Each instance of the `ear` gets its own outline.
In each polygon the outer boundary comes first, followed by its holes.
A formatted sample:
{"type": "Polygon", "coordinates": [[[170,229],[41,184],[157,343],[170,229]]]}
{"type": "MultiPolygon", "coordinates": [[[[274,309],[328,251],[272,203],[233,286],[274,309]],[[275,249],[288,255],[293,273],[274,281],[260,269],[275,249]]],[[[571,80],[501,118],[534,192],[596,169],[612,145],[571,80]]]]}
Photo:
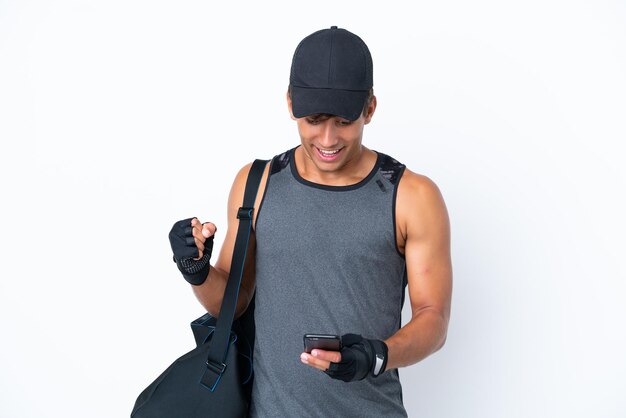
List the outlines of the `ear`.
{"type": "Polygon", "coordinates": [[[367,110],[367,116],[364,123],[367,124],[370,122],[376,109],[377,105],[377,101],[376,96],[373,96],[367,110]]]}
{"type": "Polygon", "coordinates": [[[286,94],[287,103],[290,116],[293,121],[297,120],[297,118],[293,115],[292,106],[292,102],[288,91],[286,94]]]}

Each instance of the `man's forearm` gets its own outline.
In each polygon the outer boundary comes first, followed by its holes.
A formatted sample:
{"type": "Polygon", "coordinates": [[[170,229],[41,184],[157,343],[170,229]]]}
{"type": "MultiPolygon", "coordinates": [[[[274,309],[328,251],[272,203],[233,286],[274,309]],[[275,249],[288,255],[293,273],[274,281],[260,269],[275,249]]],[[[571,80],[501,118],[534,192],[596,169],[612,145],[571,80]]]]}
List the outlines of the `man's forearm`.
{"type": "Polygon", "coordinates": [[[385,341],[388,347],[388,359],[386,369],[390,369],[409,366],[422,360],[441,348],[445,342],[447,330],[447,323],[439,312],[433,309],[424,309],[416,314],[407,324],[400,329],[392,336],[385,341]]]}
{"type": "Polygon", "coordinates": [[[228,273],[221,270],[210,265],[209,273],[206,280],[200,285],[196,286],[192,285],[193,291],[198,300],[207,311],[210,314],[216,318],[219,312],[228,278],[228,273]]]}
{"type": "MultiPolygon", "coordinates": [[[[191,286],[198,300],[211,316],[218,317],[229,276],[229,273],[215,267],[211,266],[209,272],[208,276],[204,283],[198,286],[191,286]]],[[[235,319],[241,315],[246,310],[248,299],[248,295],[245,287],[241,286],[239,292],[235,315],[235,319]]]]}

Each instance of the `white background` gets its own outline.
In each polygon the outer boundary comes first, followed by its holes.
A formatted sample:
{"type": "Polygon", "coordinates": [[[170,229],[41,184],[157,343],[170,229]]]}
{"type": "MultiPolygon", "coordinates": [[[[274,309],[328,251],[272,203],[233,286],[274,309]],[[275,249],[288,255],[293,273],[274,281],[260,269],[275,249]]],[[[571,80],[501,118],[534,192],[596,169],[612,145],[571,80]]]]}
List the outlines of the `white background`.
{"type": "Polygon", "coordinates": [[[172,262],[167,234],[174,221],[193,216],[218,224],[217,250],[224,239],[226,197],[237,169],[256,158],[269,158],[299,143],[295,123],[288,118],[285,97],[292,54],[301,37],[335,24],[362,36],[374,58],[374,85],[379,105],[372,123],[366,127],[363,144],[394,157],[437,183],[446,201],[451,221],[454,277],[453,307],[445,348],[416,365],[401,370],[405,403],[410,417],[623,417],[626,409],[625,258],[626,213],[624,154],[626,103],[626,4],[622,1],[453,1],[404,3],[355,1],[310,3],[177,1],[0,1],[0,179],[2,192],[0,290],[0,417],[128,417],[137,396],[171,361],[194,346],[189,322],[204,312],[172,262]]]}

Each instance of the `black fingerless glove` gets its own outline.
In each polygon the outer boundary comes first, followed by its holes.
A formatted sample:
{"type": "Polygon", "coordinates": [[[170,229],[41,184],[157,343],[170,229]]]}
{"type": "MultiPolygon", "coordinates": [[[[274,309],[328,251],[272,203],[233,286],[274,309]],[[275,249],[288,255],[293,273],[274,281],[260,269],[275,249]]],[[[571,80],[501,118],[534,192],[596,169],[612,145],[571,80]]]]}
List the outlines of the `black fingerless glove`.
{"type": "Polygon", "coordinates": [[[173,254],[173,259],[186,281],[193,285],[201,285],[206,279],[209,273],[210,267],[210,261],[213,245],[213,240],[214,236],[207,238],[204,244],[203,258],[197,260],[193,260],[200,255],[192,233],[191,221],[193,217],[176,222],[173,226],[169,234],[169,238],[173,254]]]}
{"type": "Polygon", "coordinates": [[[324,372],[332,378],[347,382],[361,380],[365,379],[369,375],[376,377],[380,376],[386,369],[388,353],[388,347],[384,341],[372,339],[366,339],[357,334],[346,334],[341,337],[343,347],[341,351],[341,361],[338,363],[331,362],[329,368],[324,372]]]}

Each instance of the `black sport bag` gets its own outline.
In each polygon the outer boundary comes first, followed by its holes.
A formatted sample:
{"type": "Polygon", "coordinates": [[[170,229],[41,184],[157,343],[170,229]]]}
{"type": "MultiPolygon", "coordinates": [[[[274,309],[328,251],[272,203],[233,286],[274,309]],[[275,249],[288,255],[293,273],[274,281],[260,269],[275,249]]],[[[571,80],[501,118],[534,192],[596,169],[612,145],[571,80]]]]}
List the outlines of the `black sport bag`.
{"type": "Polygon", "coordinates": [[[252,358],[254,343],[254,297],[245,313],[235,321],[234,316],[247,248],[250,236],[254,203],[262,174],[267,161],[263,160],[255,160],[249,173],[245,189],[243,205],[238,212],[239,225],[228,282],[218,318],[214,318],[208,313],[193,321],[191,325],[196,343],[196,347],[176,360],[153,382],[138,396],[131,414],[131,418],[205,418],[209,417],[230,418],[247,417],[253,380],[252,358]]]}

